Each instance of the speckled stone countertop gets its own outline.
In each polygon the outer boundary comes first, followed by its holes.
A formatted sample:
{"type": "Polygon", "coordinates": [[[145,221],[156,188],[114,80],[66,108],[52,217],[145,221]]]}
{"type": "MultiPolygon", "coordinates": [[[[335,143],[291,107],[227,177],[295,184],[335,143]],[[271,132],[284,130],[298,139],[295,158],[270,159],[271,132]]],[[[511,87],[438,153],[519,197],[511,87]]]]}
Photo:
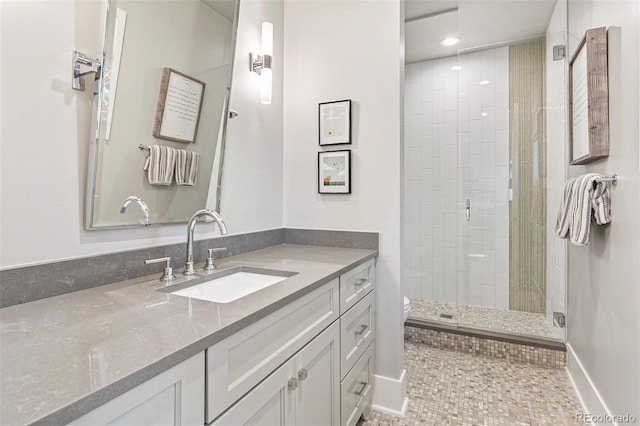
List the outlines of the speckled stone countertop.
{"type": "MultiPolygon", "coordinates": [[[[194,355],[338,276],[349,269],[377,255],[375,250],[339,248],[284,244],[223,259],[218,265],[220,270],[241,265],[298,273],[281,282],[233,302],[220,304],[172,295],[154,290],[164,286],[158,279],[159,274],[102,286],[6,308],[0,310],[0,424],[64,424],[194,355]]],[[[176,284],[189,279],[202,281],[203,277],[188,278],[177,275],[176,284]]]]}

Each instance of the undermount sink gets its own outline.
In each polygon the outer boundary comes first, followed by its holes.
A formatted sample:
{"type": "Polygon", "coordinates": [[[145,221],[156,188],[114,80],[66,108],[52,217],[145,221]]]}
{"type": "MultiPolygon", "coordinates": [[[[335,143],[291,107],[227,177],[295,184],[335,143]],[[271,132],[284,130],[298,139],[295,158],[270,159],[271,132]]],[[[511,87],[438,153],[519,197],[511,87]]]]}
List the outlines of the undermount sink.
{"type": "Polygon", "coordinates": [[[166,291],[170,294],[219,303],[229,303],[285,280],[296,274],[292,272],[269,270],[257,268],[238,267],[219,273],[215,277],[204,282],[173,291],[166,291]]]}

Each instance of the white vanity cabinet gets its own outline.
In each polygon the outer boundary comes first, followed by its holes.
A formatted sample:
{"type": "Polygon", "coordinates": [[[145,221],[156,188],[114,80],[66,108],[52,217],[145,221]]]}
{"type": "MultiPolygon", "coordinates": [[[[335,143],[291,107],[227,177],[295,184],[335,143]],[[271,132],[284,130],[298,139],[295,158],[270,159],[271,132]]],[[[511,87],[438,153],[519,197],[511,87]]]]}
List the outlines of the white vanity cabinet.
{"type": "Polygon", "coordinates": [[[375,324],[375,260],[371,259],[341,275],[341,276],[211,347],[207,351],[207,421],[216,426],[260,424],[281,425],[355,425],[362,414],[367,414],[370,408],[373,392],[375,324]]]}
{"type": "Polygon", "coordinates": [[[202,425],[204,409],[204,393],[205,387],[204,372],[205,364],[203,351],[151,379],[126,392],[70,423],[74,426],[117,425],[191,426],[202,425]]]}
{"type": "Polygon", "coordinates": [[[222,415],[211,424],[215,426],[264,425],[337,425],[340,417],[339,324],[335,322],[314,339],[222,415]]]}

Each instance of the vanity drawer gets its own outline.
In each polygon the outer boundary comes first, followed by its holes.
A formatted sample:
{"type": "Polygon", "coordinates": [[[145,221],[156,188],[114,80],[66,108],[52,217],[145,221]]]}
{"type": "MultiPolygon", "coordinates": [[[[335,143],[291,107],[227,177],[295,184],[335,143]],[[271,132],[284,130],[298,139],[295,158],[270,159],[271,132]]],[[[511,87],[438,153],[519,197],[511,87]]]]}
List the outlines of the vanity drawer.
{"type": "Polygon", "coordinates": [[[346,426],[351,426],[356,425],[360,417],[363,413],[367,415],[370,409],[372,401],[374,377],[374,352],[375,344],[371,344],[349,373],[341,383],[341,425],[346,426]]]}
{"type": "Polygon", "coordinates": [[[375,288],[375,258],[370,260],[345,273],[340,276],[340,313],[343,314],[353,306],[369,292],[375,288]]]}
{"type": "Polygon", "coordinates": [[[339,299],[338,295],[339,283],[337,279],[319,288],[207,349],[207,423],[209,423],[271,373],[320,332],[338,318],[339,299]]]}
{"type": "Polygon", "coordinates": [[[340,320],[341,326],[341,377],[344,377],[351,369],[367,348],[375,338],[375,291],[372,291],[366,296],[355,306],[342,316],[340,320]]]}

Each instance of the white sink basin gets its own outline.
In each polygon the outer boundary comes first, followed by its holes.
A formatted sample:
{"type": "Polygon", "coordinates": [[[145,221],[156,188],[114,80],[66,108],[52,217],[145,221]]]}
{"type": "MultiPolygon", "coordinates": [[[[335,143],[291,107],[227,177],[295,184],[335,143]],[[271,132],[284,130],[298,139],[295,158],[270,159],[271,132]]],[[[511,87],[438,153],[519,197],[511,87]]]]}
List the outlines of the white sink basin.
{"type": "Polygon", "coordinates": [[[280,282],[286,279],[293,274],[289,273],[285,276],[252,272],[244,271],[242,270],[226,275],[189,287],[169,293],[176,295],[219,303],[228,303],[280,282]]]}

